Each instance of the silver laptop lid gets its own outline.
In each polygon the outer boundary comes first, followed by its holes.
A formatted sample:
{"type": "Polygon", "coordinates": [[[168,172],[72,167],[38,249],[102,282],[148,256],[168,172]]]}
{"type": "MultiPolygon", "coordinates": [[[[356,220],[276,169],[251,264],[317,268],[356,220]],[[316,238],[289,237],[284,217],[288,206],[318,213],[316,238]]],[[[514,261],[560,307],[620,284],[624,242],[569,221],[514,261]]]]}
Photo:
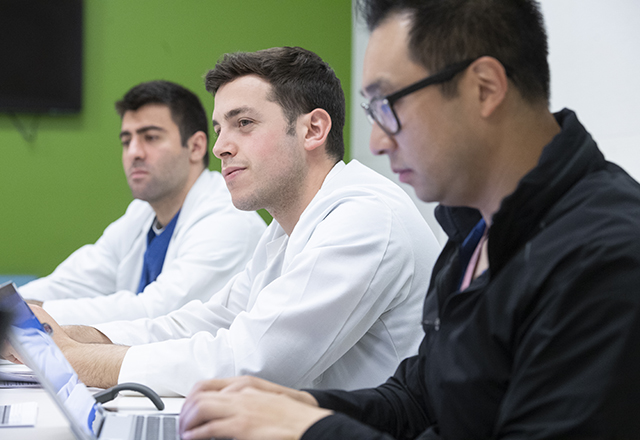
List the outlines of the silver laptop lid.
{"type": "Polygon", "coordinates": [[[0,309],[9,310],[13,317],[9,332],[9,341],[27,366],[31,368],[43,387],[53,399],[68,420],[75,437],[81,440],[95,439],[94,428],[97,416],[102,410],[89,391],[79,378],[60,350],[38,320],[29,307],[18,293],[14,284],[10,283],[0,286],[0,309]]]}

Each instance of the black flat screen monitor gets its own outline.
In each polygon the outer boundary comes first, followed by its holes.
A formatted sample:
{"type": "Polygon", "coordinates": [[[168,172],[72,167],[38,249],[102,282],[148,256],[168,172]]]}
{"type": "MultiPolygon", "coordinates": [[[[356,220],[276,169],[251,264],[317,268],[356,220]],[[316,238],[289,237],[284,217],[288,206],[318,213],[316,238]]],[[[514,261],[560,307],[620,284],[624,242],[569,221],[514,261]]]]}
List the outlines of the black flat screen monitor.
{"type": "Polygon", "coordinates": [[[83,0],[0,0],[0,112],[9,113],[75,113],[80,111],[82,102],[83,0]]]}

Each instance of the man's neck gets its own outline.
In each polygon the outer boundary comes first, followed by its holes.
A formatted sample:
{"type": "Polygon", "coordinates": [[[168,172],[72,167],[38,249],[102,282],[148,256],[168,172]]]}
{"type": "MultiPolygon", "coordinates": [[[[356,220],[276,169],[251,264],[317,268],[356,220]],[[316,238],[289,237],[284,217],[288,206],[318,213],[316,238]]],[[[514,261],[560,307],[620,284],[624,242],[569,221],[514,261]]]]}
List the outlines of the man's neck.
{"type": "Polygon", "coordinates": [[[561,130],[552,113],[546,110],[542,111],[526,111],[516,117],[513,123],[502,133],[500,146],[494,151],[497,151],[492,160],[491,170],[487,175],[486,184],[476,206],[480,211],[488,226],[490,226],[493,215],[497,212],[503,199],[514,192],[521,179],[537,165],[543,150],[561,130]]]}
{"type": "Polygon", "coordinates": [[[153,202],[149,202],[153,209],[156,215],[157,220],[163,228],[169,223],[181,208],[189,192],[201,174],[203,170],[192,173],[189,178],[186,185],[178,192],[174,194],[168,195],[161,200],[153,202]]]}
{"type": "Polygon", "coordinates": [[[164,228],[181,208],[185,197],[183,197],[171,204],[165,203],[156,203],[151,205],[156,215],[157,222],[156,226],[160,225],[160,228],[164,228]]]}
{"type": "Polygon", "coordinates": [[[318,192],[322,186],[327,176],[336,164],[327,161],[323,166],[319,166],[309,170],[304,186],[299,193],[299,197],[295,200],[288,202],[287,206],[266,208],[267,210],[283,229],[286,234],[290,236],[301,216],[318,192]]]}

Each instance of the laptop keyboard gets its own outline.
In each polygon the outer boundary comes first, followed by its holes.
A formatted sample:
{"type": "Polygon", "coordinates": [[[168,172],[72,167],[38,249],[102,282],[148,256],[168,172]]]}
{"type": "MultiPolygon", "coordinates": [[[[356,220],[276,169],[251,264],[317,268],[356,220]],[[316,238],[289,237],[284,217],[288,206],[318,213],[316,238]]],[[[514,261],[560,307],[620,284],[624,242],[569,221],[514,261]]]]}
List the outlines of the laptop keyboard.
{"type": "MultiPolygon", "coordinates": [[[[132,440],[180,440],[177,424],[178,420],[177,416],[167,416],[139,415],[135,417],[135,422],[132,440]]],[[[230,440],[232,439],[212,438],[208,440],[230,440]]]]}
{"type": "Polygon", "coordinates": [[[134,430],[133,440],[179,440],[177,422],[177,417],[173,416],[149,416],[139,415],[141,416],[136,416],[134,430]]]}

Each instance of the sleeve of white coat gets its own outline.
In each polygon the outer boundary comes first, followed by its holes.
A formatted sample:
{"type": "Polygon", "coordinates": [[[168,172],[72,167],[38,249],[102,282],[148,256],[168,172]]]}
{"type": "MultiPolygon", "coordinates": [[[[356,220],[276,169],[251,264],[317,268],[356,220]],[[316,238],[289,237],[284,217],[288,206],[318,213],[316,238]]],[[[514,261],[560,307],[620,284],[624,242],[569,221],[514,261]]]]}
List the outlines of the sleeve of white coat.
{"type": "Polygon", "coordinates": [[[188,338],[201,331],[208,332],[214,334],[221,328],[228,328],[231,324],[239,311],[228,308],[228,298],[233,295],[237,302],[247,301],[251,283],[250,277],[251,272],[249,268],[233,277],[221,290],[215,293],[207,303],[196,300],[192,301],[179,309],[167,315],[153,319],[147,318],[130,321],[117,321],[94,325],[115,344],[132,346],[146,344],[173,339],[188,338]]]}
{"type": "MultiPolygon", "coordinates": [[[[318,224],[306,245],[283,269],[283,274],[265,287],[247,310],[239,313],[229,328],[222,328],[215,332],[202,331],[189,338],[132,347],[126,354],[120,373],[119,382],[137,382],[145,384],[163,394],[187,394],[196,381],[210,378],[250,374],[293,387],[308,386],[362,337],[385,310],[409,291],[415,269],[410,243],[411,238],[390,209],[384,210],[378,201],[360,199],[356,204],[346,199],[318,224]]],[[[210,310],[210,319],[214,319],[215,310],[210,310]]],[[[208,319],[200,314],[199,319],[208,319]]]]}
{"type": "Polygon", "coordinates": [[[129,291],[119,291],[111,295],[89,298],[57,300],[45,302],[44,307],[60,324],[82,324],[89,325],[119,320],[131,320],[146,317],[153,318],[165,315],[194,299],[206,300],[214,293],[223,287],[232,276],[242,270],[252,254],[258,239],[265,227],[244,213],[229,212],[205,216],[190,227],[176,243],[178,247],[175,259],[164,265],[161,274],[139,294],[129,291]]]}

